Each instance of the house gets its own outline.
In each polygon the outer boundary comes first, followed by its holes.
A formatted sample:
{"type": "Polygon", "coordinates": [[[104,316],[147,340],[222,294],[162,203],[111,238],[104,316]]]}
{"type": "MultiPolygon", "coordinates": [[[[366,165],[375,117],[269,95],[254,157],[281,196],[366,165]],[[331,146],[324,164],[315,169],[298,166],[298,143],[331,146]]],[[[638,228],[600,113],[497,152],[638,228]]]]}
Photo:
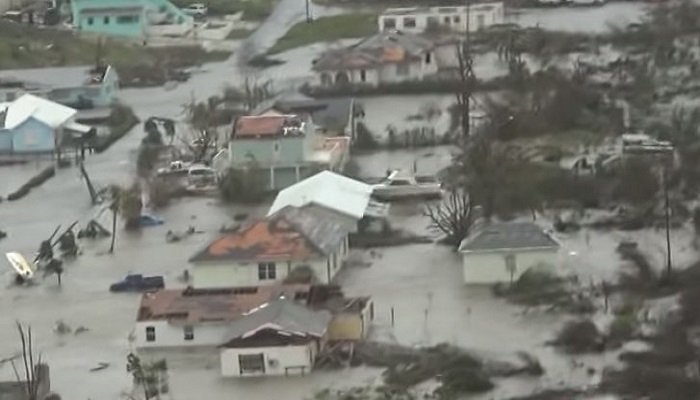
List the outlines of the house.
{"type": "Polygon", "coordinates": [[[364,338],[367,334],[374,316],[374,305],[369,297],[346,298],[337,285],[284,284],[229,288],[185,289],[164,289],[143,294],[137,316],[134,332],[134,344],[137,349],[200,347],[205,348],[214,348],[226,342],[233,323],[246,313],[272,300],[282,297],[292,300],[313,310],[326,310],[333,315],[329,328],[328,340],[356,340],[364,338]]]}
{"type": "MultiPolygon", "coordinates": [[[[47,364],[40,363],[34,366],[34,374],[36,381],[36,400],[47,400],[55,396],[50,393],[50,370],[47,364]]],[[[0,400],[30,400],[27,394],[27,381],[11,380],[13,381],[0,382],[0,400]]]]}
{"type": "Polygon", "coordinates": [[[331,313],[325,310],[313,310],[298,304],[287,298],[277,298],[245,313],[233,323],[227,335],[228,339],[221,347],[220,359],[222,376],[227,377],[265,376],[274,375],[303,375],[311,371],[317,356],[325,346],[328,339],[328,328],[332,318],[331,313]]]}
{"type": "Polygon", "coordinates": [[[300,208],[286,207],[263,219],[257,220],[233,233],[229,233],[213,241],[189,260],[193,265],[193,282],[195,288],[271,285],[283,281],[292,273],[313,275],[317,282],[330,283],[339,271],[348,253],[348,231],[341,225],[334,221],[321,219],[314,213],[300,208]]]}
{"type": "Polygon", "coordinates": [[[386,9],[378,18],[378,26],[380,31],[391,31],[398,30],[409,33],[422,33],[429,29],[440,28],[451,30],[457,32],[473,32],[504,23],[504,7],[502,2],[473,4],[468,6],[411,7],[395,8],[386,9]]]}
{"type": "Polygon", "coordinates": [[[76,29],[82,32],[87,32],[110,36],[141,38],[156,36],[173,36],[180,37],[189,34],[194,28],[194,18],[186,14],[179,8],[167,0],[72,0],[70,4],[73,24],[76,29]]]}
{"type": "Polygon", "coordinates": [[[91,132],[90,127],[75,122],[74,118],[78,111],[62,105],[30,94],[26,94],[11,103],[0,103],[0,155],[14,155],[51,154],[61,147],[63,142],[67,140],[72,134],[81,135],[91,132]]]}
{"type": "Polygon", "coordinates": [[[354,138],[356,125],[364,116],[364,112],[361,106],[352,98],[338,98],[316,99],[297,93],[285,93],[260,105],[253,111],[253,115],[270,115],[271,111],[280,114],[309,114],[316,131],[325,136],[346,136],[354,138]]]}
{"type": "Polygon", "coordinates": [[[358,225],[371,218],[385,218],[388,212],[388,205],[376,201],[371,198],[372,186],[330,171],[322,171],[280,191],[277,195],[267,215],[272,215],[289,206],[310,209],[321,218],[330,218],[341,225],[349,232],[357,232],[359,229],[358,225]]]}
{"type": "Polygon", "coordinates": [[[383,31],[351,46],[337,50],[330,50],[321,55],[313,64],[313,69],[317,75],[317,85],[324,86],[355,84],[375,86],[382,84],[409,81],[419,81],[436,74],[438,70],[437,64],[434,59],[434,44],[428,39],[409,33],[398,31],[383,31]]]}
{"type": "MultiPolygon", "coordinates": [[[[350,137],[324,137],[316,133],[309,114],[280,114],[273,111],[263,115],[240,117],[235,123],[228,151],[228,167],[236,169],[254,168],[258,172],[268,190],[279,190],[299,181],[313,172],[326,169],[336,171],[343,169],[349,157],[350,137]]],[[[215,167],[220,168],[215,159],[215,167]]]]}
{"type": "Polygon", "coordinates": [[[96,66],[42,68],[15,70],[0,70],[0,101],[12,101],[27,92],[73,108],[80,109],[110,107],[116,100],[119,87],[119,80],[116,70],[111,66],[96,66]]]}
{"type": "Polygon", "coordinates": [[[557,262],[559,246],[558,242],[534,223],[494,223],[483,227],[470,237],[464,239],[459,248],[463,258],[463,272],[465,282],[469,284],[487,284],[516,281],[523,273],[532,268],[547,270],[554,273],[557,262]]]}

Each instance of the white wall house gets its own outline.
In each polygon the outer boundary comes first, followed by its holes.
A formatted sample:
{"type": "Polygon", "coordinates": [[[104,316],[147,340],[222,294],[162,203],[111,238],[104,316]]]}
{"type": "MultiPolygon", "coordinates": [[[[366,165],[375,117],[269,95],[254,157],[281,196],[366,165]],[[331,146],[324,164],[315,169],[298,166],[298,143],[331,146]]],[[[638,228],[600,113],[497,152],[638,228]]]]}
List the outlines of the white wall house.
{"type": "Polygon", "coordinates": [[[396,30],[413,33],[423,33],[431,27],[446,28],[456,32],[477,31],[495,25],[504,23],[504,5],[500,2],[476,4],[469,6],[416,7],[390,8],[384,11],[378,18],[379,31],[396,30]]]}
{"type": "Polygon", "coordinates": [[[340,270],[349,251],[348,231],[335,221],[317,218],[315,214],[299,208],[287,207],[263,219],[256,221],[236,232],[224,235],[211,243],[204,249],[191,258],[194,288],[206,288],[269,285],[281,282],[297,268],[310,268],[319,283],[330,283],[340,270]]]}
{"type": "Polygon", "coordinates": [[[220,353],[221,375],[225,377],[270,376],[304,375],[311,371],[318,352],[318,345],[314,340],[296,345],[244,348],[224,348],[220,353]]]}
{"type": "Polygon", "coordinates": [[[486,226],[474,235],[465,239],[461,244],[459,249],[462,254],[464,279],[467,284],[482,284],[505,283],[517,281],[519,277],[529,269],[541,269],[554,273],[558,260],[559,243],[534,223],[498,223],[486,226]]]}
{"type": "Polygon", "coordinates": [[[439,71],[434,55],[433,43],[428,39],[407,33],[391,31],[384,31],[365,39],[344,49],[327,51],[314,61],[313,69],[316,73],[316,84],[321,86],[346,85],[350,84],[376,86],[382,84],[421,80],[434,75],[439,71]]]}

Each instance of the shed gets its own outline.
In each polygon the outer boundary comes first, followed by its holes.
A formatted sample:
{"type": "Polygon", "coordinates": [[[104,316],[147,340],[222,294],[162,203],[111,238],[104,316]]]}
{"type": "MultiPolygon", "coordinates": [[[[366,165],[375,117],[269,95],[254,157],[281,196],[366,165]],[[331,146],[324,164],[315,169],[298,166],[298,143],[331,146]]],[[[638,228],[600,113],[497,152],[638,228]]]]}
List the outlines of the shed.
{"type": "Polygon", "coordinates": [[[553,237],[535,223],[496,223],[487,225],[461,243],[459,250],[462,254],[464,279],[467,284],[489,284],[515,281],[526,271],[533,268],[547,270],[553,272],[556,266],[560,245],[553,237]]]}

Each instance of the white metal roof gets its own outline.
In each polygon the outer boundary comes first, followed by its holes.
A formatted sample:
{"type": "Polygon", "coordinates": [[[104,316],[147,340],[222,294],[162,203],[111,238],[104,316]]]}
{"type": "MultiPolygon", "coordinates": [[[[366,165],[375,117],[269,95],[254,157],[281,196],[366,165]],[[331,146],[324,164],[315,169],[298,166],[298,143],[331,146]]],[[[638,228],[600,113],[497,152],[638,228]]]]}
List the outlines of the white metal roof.
{"type": "Polygon", "coordinates": [[[372,191],[372,186],[329,171],[322,171],[279,192],[268,213],[270,215],[287,206],[301,207],[312,203],[350,216],[360,220],[365,214],[370,203],[370,198],[372,191]]]}
{"type": "Polygon", "coordinates": [[[25,94],[8,105],[7,104],[5,120],[5,128],[10,129],[14,128],[28,119],[32,117],[54,128],[58,128],[76,115],[77,110],[30,94],[25,94]]]}

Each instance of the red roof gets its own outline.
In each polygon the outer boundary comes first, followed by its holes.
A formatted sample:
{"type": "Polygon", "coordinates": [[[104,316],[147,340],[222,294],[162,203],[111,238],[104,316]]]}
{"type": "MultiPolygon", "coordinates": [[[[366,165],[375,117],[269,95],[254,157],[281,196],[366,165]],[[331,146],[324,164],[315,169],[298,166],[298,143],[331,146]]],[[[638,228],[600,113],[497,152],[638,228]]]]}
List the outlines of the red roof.
{"type": "Polygon", "coordinates": [[[236,137],[262,137],[277,136],[284,133],[284,127],[289,126],[300,126],[301,122],[295,115],[263,115],[261,116],[245,116],[238,119],[235,126],[234,133],[236,137]]]}

